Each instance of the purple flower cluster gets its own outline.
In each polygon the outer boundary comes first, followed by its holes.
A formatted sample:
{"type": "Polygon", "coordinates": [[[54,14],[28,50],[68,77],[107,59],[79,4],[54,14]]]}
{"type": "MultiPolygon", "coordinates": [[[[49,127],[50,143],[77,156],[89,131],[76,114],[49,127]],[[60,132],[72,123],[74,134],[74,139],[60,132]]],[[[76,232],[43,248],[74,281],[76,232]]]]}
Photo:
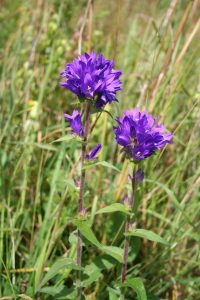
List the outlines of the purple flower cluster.
{"type": "Polygon", "coordinates": [[[128,157],[137,161],[144,159],[154,154],[156,150],[163,148],[166,144],[171,142],[173,135],[172,133],[165,133],[165,129],[163,125],[157,123],[155,118],[150,114],[147,115],[145,112],[141,112],[136,108],[131,111],[125,111],[121,119],[117,118],[116,120],[119,126],[120,127],[114,127],[115,138],[117,143],[122,146],[124,151],[128,156],[128,157]]]}
{"type": "MultiPolygon", "coordinates": [[[[67,63],[65,70],[60,74],[66,80],[60,84],[78,96],[79,99],[87,100],[91,100],[97,108],[103,108],[106,104],[116,100],[116,95],[117,91],[121,90],[121,82],[119,78],[121,75],[121,70],[113,70],[114,64],[113,60],[106,60],[102,54],[97,55],[93,50],[90,55],[86,53],[74,59],[72,63],[67,63]]],[[[143,112],[141,112],[136,108],[131,111],[125,111],[121,119],[117,118],[118,127],[114,127],[115,139],[119,145],[123,146],[123,150],[129,158],[138,161],[142,160],[154,154],[156,150],[163,148],[166,144],[171,142],[173,135],[170,133],[166,133],[163,125],[157,123],[155,118],[150,114],[143,112]]],[[[84,127],[82,123],[82,117],[78,110],[74,110],[72,115],[64,114],[72,129],[72,133],[84,137],[84,127]]],[[[100,150],[102,145],[97,144],[91,152],[87,155],[86,159],[94,159],[100,150]]]]}
{"type": "Polygon", "coordinates": [[[106,104],[116,100],[116,92],[121,90],[121,82],[119,78],[122,72],[119,70],[114,70],[114,60],[106,60],[102,54],[97,55],[92,51],[90,55],[86,53],[74,59],[72,63],[67,63],[65,70],[60,74],[66,80],[59,84],[63,86],[78,96],[79,99],[85,99],[94,100],[96,108],[101,108],[106,105],[106,104]]]}

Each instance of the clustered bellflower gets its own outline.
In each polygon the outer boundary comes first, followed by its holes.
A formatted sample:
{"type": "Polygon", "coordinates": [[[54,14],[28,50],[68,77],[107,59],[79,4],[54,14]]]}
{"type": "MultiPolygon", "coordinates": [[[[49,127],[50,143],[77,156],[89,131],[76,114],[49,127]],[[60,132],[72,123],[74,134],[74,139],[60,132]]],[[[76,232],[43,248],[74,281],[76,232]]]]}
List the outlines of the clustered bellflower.
{"type": "Polygon", "coordinates": [[[86,159],[89,160],[94,160],[96,158],[102,147],[102,145],[101,144],[97,144],[86,156],[86,159]]]}
{"type": "Polygon", "coordinates": [[[60,83],[61,86],[63,86],[78,96],[79,99],[86,99],[93,100],[94,104],[97,108],[101,108],[112,101],[116,101],[116,95],[117,91],[121,90],[121,81],[118,79],[120,78],[122,71],[113,69],[114,65],[114,60],[106,60],[102,54],[97,54],[93,51],[90,55],[86,53],[81,55],[77,58],[74,59],[72,63],[67,63],[65,69],[60,75],[66,80],[60,83]]]}
{"type": "Polygon", "coordinates": [[[115,138],[117,143],[122,146],[124,151],[130,159],[138,161],[142,160],[154,154],[156,150],[163,148],[166,144],[171,142],[173,135],[172,133],[165,133],[165,128],[162,124],[158,124],[151,114],[146,114],[145,112],[141,112],[136,108],[131,111],[128,110],[124,112],[121,119],[117,118],[116,120],[119,126],[114,128],[115,138]]]}
{"type": "MultiPolygon", "coordinates": [[[[121,83],[120,78],[122,71],[113,69],[114,65],[114,60],[106,60],[102,54],[97,55],[94,51],[89,54],[81,54],[70,63],[67,63],[65,69],[61,74],[64,81],[59,84],[78,96],[80,102],[87,101],[87,107],[85,115],[84,126],[82,120],[82,115],[75,109],[71,115],[65,113],[64,116],[69,123],[72,129],[72,134],[80,136],[83,140],[81,155],[81,173],[80,180],[74,177],[74,183],[79,189],[78,212],[79,216],[85,216],[86,212],[84,205],[84,197],[85,177],[84,168],[85,161],[96,159],[103,145],[98,144],[91,150],[87,154],[87,148],[88,136],[90,132],[89,119],[91,111],[89,108],[91,104],[99,110],[103,108],[106,104],[117,101],[116,96],[117,91],[121,90],[121,83]]],[[[136,107],[133,110],[124,112],[121,119],[119,118],[116,119],[118,126],[113,127],[116,141],[119,145],[123,147],[122,150],[130,161],[138,162],[152,155],[158,150],[162,149],[167,143],[172,143],[173,134],[169,132],[167,133],[164,126],[158,123],[156,118],[145,112],[140,112],[136,107]]],[[[130,196],[125,196],[124,203],[132,212],[134,208],[134,195],[137,184],[141,183],[144,178],[144,172],[136,166],[134,166],[132,172],[128,177],[131,182],[131,192],[130,196]]],[[[128,255],[129,243],[129,237],[127,234],[131,228],[132,224],[136,224],[129,214],[126,219],[125,232],[124,251],[121,275],[122,284],[126,279],[128,255]]],[[[77,256],[76,260],[77,264],[81,266],[82,256],[82,235],[78,228],[77,241],[77,256]]],[[[82,293],[80,286],[78,289],[78,298],[80,298],[82,293]]]]}
{"type": "Polygon", "coordinates": [[[79,114],[78,110],[73,110],[73,111],[72,115],[66,114],[64,114],[65,119],[69,122],[72,129],[72,134],[76,134],[80,136],[81,137],[83,137],[84,133],[83,125],[82,123],[82,119],[81,119],[82,117],[80,113],[79,114]]]}
{"type": "MultiPolygon", "coordinates": [[[[64,114],[65,119],[68,121],[72,129],[72,133],[73,135],[77,135],[81,137],[85,136],[84,135],[84,131],[82,121],[82,117],[78,110],[73,110],[73,111],[72,115],[66,114],[64,114]]],[[[96,158],[102,147],[102,145],[101,144],[97,144],[85,157],[85,159],[89,160],[93,160],[96,158]]]]}

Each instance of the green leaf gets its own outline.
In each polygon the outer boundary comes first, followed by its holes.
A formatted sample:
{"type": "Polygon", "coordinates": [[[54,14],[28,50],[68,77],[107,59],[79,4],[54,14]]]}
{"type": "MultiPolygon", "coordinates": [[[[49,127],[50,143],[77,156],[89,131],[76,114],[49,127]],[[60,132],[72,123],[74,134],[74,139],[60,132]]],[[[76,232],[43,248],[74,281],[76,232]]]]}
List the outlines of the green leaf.
{"type": "Polygon", "coordinates": [[[45,287],[41,289],[40,290],[41,293],[45,293],[54,296],[54,298],[52,299],[61,300],[72,300],[76,299],[77,291],[76,289],[72,288],[67,288],[66,286],[60,285],[62,286],[53,286],[45,287]]]}
{"type": "Polygon", "coordinates": [[[106,253],[113,257],[118,261],[122,263],[123,261],[123,249],[119,248],[120,247],[110,246],[102,246],[102,250],[106,253]]]}
{"type": "Polygon", "coordinates": [[[105,246],[100,243],[95,236],[91,228],[91,224],[89,220],[76,220],[72,222],[77,226],[78,229],[85,238],[98,248],[113,257],[120,262],[122,262],[123,253],[123,249],[117,247],[111,246],[105,246]]]}
{"type": "Polygon", "coordinates": [[[118,300],[119,299],[119,295],[117,294],[115,290],[109,287],[107,288],[109,295],[109,300],[118,300]]]}
{"type": "Polygon", "coordinates": [[[135,291],[137,295],[137,299],[140,300],[147,300],[146,292],[144,286],[143,281],[139,278],[131,278],[133,279],[129,278],[131,279],[126,279],[124,283],[121,285],[125,287],[129,287],[131,288],[135,291]]]}
{"type": "Polygon", "coordinates": [[[137,229],[130,231],[126,234],[129,236],[135,236],[144,238],[152,241],[161,243],[167,245],[168,243],[161,237],[157,234],[156,234],[153,232],[149,230],[141,229],[137,229]]]}
{"type": "Polygon", "coordinates": [[[87,275],[90,275],[93,271],[97,270],[101,271],[102,270],[109,270],[114,267],[115,267],[116,263],[116,260],[112,257],[110,255],[104,254],[103,255],[95,257],[92,262],[88,265],[85,266],[84,271],[87,275]]]}
{"type": "Polygon", "coordinates": [[[71,234],[69,236],[69,243],[72,245],[70,246],[76,245],[77,241],[77,237],[75,233],[77,231],[75,231],[71,232],[71,234]]]}
{"type": "Polygon", "coordinates": [[[68,258],[62,258],[60,259],[54,263],[48,272],[44,277],[39,286],[37,289],[37,291],[40,291],[41,287],[45,285],[48,281],[58,274],[61,269],[65,269],[65,268],[69,269],[80,270],[80,267],[76,264],[75,263],[72,259],[68,258]]]}
{"type": "Polygon", "coordinates": [[[83,278],[82,283],[81,281],[81,285],[84,287],[87,287],[92,284],[92,283],[96,281],[100,278],[101,274],[102,273],[98,270],[94,270],[91,274],[90,272],[90,275],[86,275],[86,279],[83,278]]]}
{"type": "Polygon", "coordinates": [[[84,237],[88,240],[93,244],[99,248],[103,247],[102,246],[100,242],[98,241],[93,232],[91,228],[91,224],[90,221],[86,220],[76,220],[73,222],[77,227],[78,229],[84,237]]]}
{"type": "Polygon", "coordinates": [[[89,169],[94,167],[98,165],[104,166],[104,167],[113,169],[118,172],[120,172],[120,170],[113,165],[105,161],[99,161],[101,162],[89,163],[83,167],[85,168],[83,169],[89,169]]]}
{"type": "Polygon", "coordinates": [[[63,290],[64,286],[50,286],[48,287],[44,287],[39,290],[40,293],[43,293],[48,294],[52,296],[54,296],[59,293],[63,290]]]}
{"type": "Polygon", "coordinates": [[[58,139],[53,141],[52,143],[61,142],[65,141],[66,142],[71,140],[75,138],[74,137],[73,135],[66,135],[68,136],[64,136],[58,139]]]}
{"type": "Polygon", "coordinates": [[[96,214],[107,213],[118,212],[122,212],[126,214],[130,214],[129,210],[127,209],[129,208],[124,207],[126,206],[120,203],[115,203],[113,204],[112,204],[101,209],[96,212],[96,214]]]}
{"type": "Polygon", "coordinates": [[[57,148],[52,146],[48,144],[36,143],[31,143],[28,145],[32,145],[45,150],[53,151],[57,151],[57,148]]]}

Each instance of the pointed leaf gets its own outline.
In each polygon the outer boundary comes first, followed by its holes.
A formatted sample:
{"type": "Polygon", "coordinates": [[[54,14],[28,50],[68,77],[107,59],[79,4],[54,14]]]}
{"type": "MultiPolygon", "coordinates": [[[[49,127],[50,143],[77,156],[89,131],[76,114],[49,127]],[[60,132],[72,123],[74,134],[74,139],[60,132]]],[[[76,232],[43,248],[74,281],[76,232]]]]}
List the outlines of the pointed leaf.
{"type": "Polygon", "coordinates": [[[46,150],[53,151],[57,151],[57,148],[53,146],[48,144],[36,143],[31,143],[28,145],[32,145],[40,148],[46,150]]]}
{"type": "Polygon", "coordinates": [[[98,270],[94,270],[89,276],[88,274],[86,279],[83,278],[81,285],[84,287],[88,287],[90,285],[94,282],[98,280],[100,277],[101,276],[101,272],[98,270]]]}
{"type": "Polygon", "coordinates": [[[88,265],[85,266],[84,271],[85,274],[90,275],[93,271],[97,270],[101,271],[102,270],[109,270],[114,267],[115,267],[116,263],[116,260],[112,257],[110,255],[104,254],[103,255],[95,257],[92,262],[88,265]]]}
{"type": "Polygon", "coordinates": [[[65,141],[66,142],[71,140],[75,138],[73,135],[66,135],[68,136],[64,136],[58,139],[53,141],[52,143],[61,142],[65,141]]]}
{"type": "Polygon", "coordinates": [[[129,287],[131,288],[135,291],[137,295],[137,299],[140,300],[147,300],[146,292],[144,286],[144,285],[141,279],[139,278],[129,278],[131,279],[126,279],[124,283],[121,285],[125,287],[129,287]]]}
{"type": "Polygon", "coordinates": [[[111,164],[105,161],[99,161],[101,162],[89,163],[83,167],[85,168],[83,169],[89,169],[94,167],[98,165],[104,166],[104,167],[113,169],[118,172],[120,172],[120,170],[118,168],[111,164]]]}
{"type": "Polygon", "coordinates": [[[61,269],[70,269],[79,270],[80,268],[72,259],[65,257],[67,258],[62,258],[55,262],[52,266],[48,272],[44,277],[39,286],[37,290],[39,291],[42,286],[43,286],[51,279],[56,275],[58,274],[61,269]]]}
{"type": "Polygon", "coordinates": [[[135,236],[144,238],[152,241],[161,243],[167,245],[168,243],[161,237],[157,234],[149,230],[141,229],[137,229],[130,231],[126,234],[129,236],[135,236]]]}
{"type": "Polygon", "coordinates": [[[120,247],[110,246],[102,246],[102,250],[114,258],[118,261],[122,263],[123,261],[123,249],[119,248],[120,247]]]}
{"type": "Polygon", "coordinates": [[[61,286],[50,286],[41,288],[39,291],[41,293],[50,294],[48,295],[54,296],[59,293],[63,290],[64,286],[63,285],[61,286]]]}
{"type": "Polygon", "coordinates": [[[73,222],[77,227],[78,229],[84,237],[88,240],[93,244],[99,248],[103,247],[102,246],[100,242],[98,241],[93,232],[91,228],[91,225],[89,221],[87,220],[76,220],[73,222]]]}
{"type": "Polygon", "coordinates": [[[90,221],[86,220],[76,220],[73,222],[77,227],[78,229],[84,237],[98,248],[110,255],[120,262],[122,262],[123,253],[123,249],[117,247],[111,246],[105,246],[100,243],[95,236],[91,228],[91,226],[90,221]]]}
{"type": "Polygon", "coordinates": [[[127,209],[126,206],[120,203],[116,203],[112,204],[101,209],[96,212],[96,214],[107,213],[118,212],[122,212],[126,214],[130,214],[129,209],[128,211],[128,207],[127,209]]]}
{"type": "Polygon", "coordinates": [[[118,300],[119,298],[119,296],[115,290],[109,287],[107,289],[109,293],[109,300],[118,300]]]}

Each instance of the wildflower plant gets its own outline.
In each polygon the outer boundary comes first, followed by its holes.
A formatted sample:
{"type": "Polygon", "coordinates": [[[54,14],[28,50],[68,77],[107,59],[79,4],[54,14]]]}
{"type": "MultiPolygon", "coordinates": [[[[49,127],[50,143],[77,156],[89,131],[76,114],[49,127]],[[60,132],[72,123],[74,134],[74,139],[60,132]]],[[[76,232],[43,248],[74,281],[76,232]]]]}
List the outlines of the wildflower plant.
{"type": "MultiPolygon", "coordinates": [[[[121,88],[121,82],[119,79],[122,71],[113,69],[114,65],[114,60],[106,60],[102,54],[97,55],[94,51],[89,54],[86,53],[74,59],[72,63],[67,63],[65,70],[61,73],[61,77],[65,80],[59,84],[74,93],[78,97],[79,101],[82,105],[82,110],[81,114],[77,109],[74,109],[72,115],[68,114],[64,114],[65,119],[67,120],[72,130],[70,134],[81,137],[82,141],[81,153],[81,157],[80,161],[81,165],[81,169],[80,180],[78,181],[79,189],[78,212],[78,220],[75,224],[78,226],[77,241],[77,251],[76,260],[77,264],[81,269],[82,257],[82,236],[81,232],[83,228],[82,223],[80,223],[80,219],[84,219],[86,216],[86,210],[84,206],[84,197],[86,173],[85,165],[88,160],[94,160],[97,156],[102,146],[98,143],[92,150],[88,152],[88,141],[94,126],[91,126],[90,117],[91,111],[96,111],[97,112],[102,109],[105,105],[114,101],[117,101],[116,94],[121,88]]],[[[81,274],[79,271],[78,275],[77,286],[78,292],[77,299],[81,299],[81,274]]],[[[89,225],[88,231],[91,230],[89,225]]]]}
{"type": "Polygon", "coordinates": [[[138,285],[144,296],[140,299],[147,299],[141,278],[127,279],[127,265],[129,250],[129,244],[130,236],[136,236],[148,238],[151,240],[166,243],[163,239],[153,232],[143,229],[136,229],[136,217],[133,213],[134,207],[135,192],[138,184],[142,182],[144,178],[144,173],[140,166],[141,161],[145,160],[153,155],[167,144],[172,142],[173,134],[165,131],[165,127],[157,122],[157,118],[145,112],[140,112],[138,108],[131,110],[127,110],[123,113],[122,118],[116,118],[117,126],[113,127],[116,142],[120,147],[126,159],[130,162],[132,171],[129,177],[131,184],[131,190],[130,195],[125,197],[124,203],[114,203],[97,211],[97,214],[120,211],[126,214],[124,249],[119,248],[112,246],[104,246],[99,243],[91,229],[91,224],[87,217],[87,213],[84,203],[84,197],[87,162],[95,160],[101,150],[102,145],[98,143],[89,151],[88,142],[91,138],[92,131],[98,119],[97,117],[95,124],[91,126],[90,116],[91,112],[102,112],[105,105],[116,100],[116,94],[121,88],[121,82],[119,79],[121,71],[113,69],[114,63],[112,60],[106,60],[103,55],[92,52],[90,55],[86,53],[74,59],[72,63],[67,63],[65,70],[60,74],[65,80],[59,84],[69,90],[77,96],[82,107],[81,113],[75,108],[71,114],[63,114],[71,128],[71,135],[80,137],[82,141],[80,162],[81,168],[80,179],[74,178],[75,185],[79,187],[78,215],[74,223],[77,227],[77,231],[76,262],[79,268],[77,276],[77,299],[81,299],[82,291],[81,277],[82,255],[82,236],[86,237],[90,242],[108,254],[118,259],[122,263],[121,276],[121,283],[117,283],[121,290],[120,297],[124,300],[124,287],[129,286],[137,291],[138,285]],[[117,257],[115,252],[117,249],[117,257]]]}
{"type": "Polygon", "coordinates": [[[190,300],[200,299],[199,261],[200,161],[199,141],[200,137],[200,123],[198,81],[198,65],[197,36],[200,23],[198,16],[197,1],[148,1],[146,6],[143,1],[65,1],[30,1],[24,6],[22,1],[2,1],[1,18],[2,22],[0,54],[1,62],[0,74],[1,130],[0,138],[1,192],[0,213],[1,217],[0,242],[0,298],[51,300],[77,299],[81,289],[81,299],[100,300],[133,299],[148,300],[176,298],[190,300]],[[78,211],[81,177],[84,170],[85,175],[82,212],[78,211]],[[81,266],[76,264],[78,231],[82,242],[81,266]],[[169,131],[176,133],[172,146],[172,135],[159,124],[164,124],[169,131]],[[89,105],[89,125],[86,131],[86,113],[89,105]],[[84,143],[86,148],[84,157],[81,152],[84,143]],[[87,131],[87,142],[83,141],[87,131]],[[58,70],[63,71],[61,78],[58,70]],[[139,108],[133,113],[134,106],[139,108]],[[93,45],[96,53],[92,54],[93,45]]]}
{"type": "MultiPolygon", "coordinates": [[[[133,213],[134,205],[135,193],[137,185],[144,180],[144,173],[138,166],[142,160],[148,158],[156,153],[156,151],[162,149],[167,143],[172,143],[173,133],[166,133],[165,127],[161,124],[157,123],[157,118],[154,118],[152,115],[145,112],[140,112],[136,107],[132,111],[127,110],[123,113],[122,118],[115,118],[118,125],[113,127],[116,142],[120,145],[127,159],[133,164],[132,173],[129,177],[131,184],[131,192],[130,196],[125,198],[124,204],[129,210],[131,214],[133,213]]],[[[125,229],[125,236],[123,260],[121,275],[121,281],[122,285],[125,283],[127,270],[127,265],[129,246],[129,239],[131,235],[136,236],[145,237],[158,242],[165,242],[161,238],[154,233],[143,229],[136,229],[136,224],[135,215],[128,215],[126,220],[125,229]]],[[[133,287],[134,285],[134,280],[127,282],[133,287]]],[[[125,296],[122,292],[121,299],[125,296]]]]}

